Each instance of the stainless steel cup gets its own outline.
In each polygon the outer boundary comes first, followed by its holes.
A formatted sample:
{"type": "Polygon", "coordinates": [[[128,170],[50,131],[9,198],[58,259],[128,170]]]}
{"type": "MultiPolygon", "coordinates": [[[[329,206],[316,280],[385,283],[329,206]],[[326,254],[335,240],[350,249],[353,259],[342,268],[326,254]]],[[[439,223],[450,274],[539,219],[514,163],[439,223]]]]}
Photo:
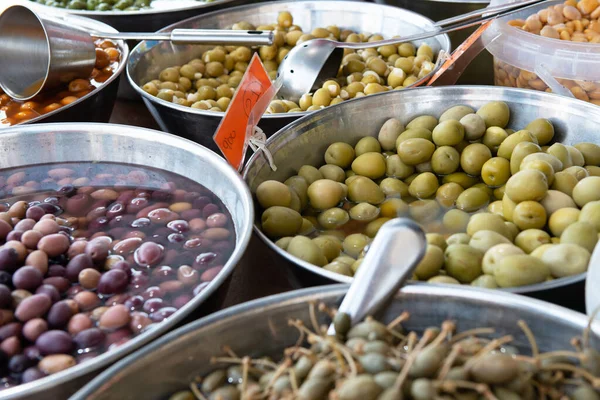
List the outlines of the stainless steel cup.
{"type": "Polygon", "coordinates": [[[90,76],[94,67],[96,58],[93,39],[88,32],[72,26],[68,26],[48,15],[37,14],[27,7],[21,6],[13,6],[5,10],[0,16],[0,83],[0,87],[10,96],[19,100],[27,100],[32,98],[40,92],[42,88],[47,89],[66,83],[76,78],[86,78],[90,76]]]}

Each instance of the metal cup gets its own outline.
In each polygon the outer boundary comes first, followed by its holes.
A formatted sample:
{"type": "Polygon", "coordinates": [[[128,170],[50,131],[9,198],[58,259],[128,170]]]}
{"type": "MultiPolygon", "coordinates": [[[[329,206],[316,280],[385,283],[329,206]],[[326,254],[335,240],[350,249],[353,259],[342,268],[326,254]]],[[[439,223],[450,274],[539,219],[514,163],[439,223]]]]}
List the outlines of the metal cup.
{"type": "Polygon", "coordinates": [[[94,42],[89,33],[72,26],[68,26],[63,22],[48,15],[38,15],[29,8],[22,6],[13,6],[6,9],[0,16],[0,83],[0,87],[11,97],[18,100],[30,100],[42,90],[58,86],[67,83],[76,78],[88,78],[92,73],[96,59],[94,42]]]}

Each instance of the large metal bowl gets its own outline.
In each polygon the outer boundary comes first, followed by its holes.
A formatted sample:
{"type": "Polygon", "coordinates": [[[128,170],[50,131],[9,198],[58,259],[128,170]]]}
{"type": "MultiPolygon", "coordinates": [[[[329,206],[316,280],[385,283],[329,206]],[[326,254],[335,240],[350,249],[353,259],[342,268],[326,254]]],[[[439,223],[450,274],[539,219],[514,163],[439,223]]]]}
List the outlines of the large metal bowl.
{"type": "Polygon", "coordinates": [[[121,125],[89,124],[43,124],[17,127],[6,130],[0,137],[0,169],[57,162],[86,162],[95,161],[123,163],[153,167],[184,176],[206,187],[222,200],[231,215],[236,234],[236,246],[231,256],[218,276],[197,296],[173,315],[155,328],[143,333],[116,349],[105,353],[87,362],[42,379],[0,392],[0,399],[65,399],[81,387],[103,368],[113,363],[127,354],[163,334],[172,328],[208,298],[229,276],[242,256],[251,238],[253,216],[252,201],[249,191],[237,173],[219,156],[190,141],[157,131],[121,125]]]}
{"type": "MultiPolygon", "coordinates": [[[[403,35],[433,30],[432,21],[422,16],[409,11],[393,7],[367,3],[350,1],[329,1],[285,1],[256,4],[232,8],[203,15],[172,25],[163,30],[167,31],[177,28],[228,28],[236,22],[245,21],[255,24],[265,24],[275,22],[279,12],[286,10],[291,11],[295,22],[306,31],[318,26],[337,24],[338,26],[363,32],[383,32],[386,36],[403,35]]],[[[204,46],[176,46],[166,42],[159,43],[145,41],[136,46],[132,52],[127,68],[127,75],[135,89],[139,92],[148,108],[163,130],[188,138],[212,149],[216,149],[212,137],[224,113],[198,110],[164,101],[143,91],[140,86],[148,81],[156,78],[161,70],[167,67],[184,63],[200,55],[210,47],[204,46]]],[[[268,136],[284,126],[308,113],[301,113],[265,115],[258,124],[268,136]]],[[[441,50],[449,51],[450,43],[447,34],[423,41],[433,47],[435,55],[441,50]]]]}
{"type": "MultiPolygon", "coordinates": [[[[355,142],[366,135],[376,136],[382,124],[389,118],[394,117],[406,122],[418,115],[429,114],[438,116],[449,107],[461,104],[477,108],[492,100],[507,102],[512,112],[509,127],[522,127],[535,118],[542,117],[550,119],[556,128],[556,140],[566,143],[586,141],[600,143],[596,134],[600,121],[600,109],[588,103],[551,94],[520,89],[480,86],[454,86],[456,87],[423,88],[379,94],[349,101],[315,113],[297,121],[273,135],[267,142],[267,148],[273,156],[278,171],[273,172],[262,153],[253,155],[244,169],[244,178],[253,193],[261,182],[271,179],[282,181],[295,174],[302,165],[322,165],[325,151],[329,144],[338,141],[355,142]]],[[[581,310],[584,306],[583,291],[584,274],[558,279],[535,285],[502,290],[518,293],[522,293],[581,310]]],[[[259,236],[292,267],[302,284],[315,284],[332,282],[350,282],[352,278],[328,271],[299,259],[280,249],[261,232],[257,224],[255,229],[259,236]]]]}
{"type": "MultiPolygon", "coordinates": [[[[286,323],[290,318],[302,320],[309,324],[308,302],[317,300],[335,306],[346,291],[346,285],[333,285],[327,287],[306,289],[269,297],[227,309],[182,327],[123,360],[106,371],[73,396],[70,400],[132,400],[142,398],[148,400],[165,399],[177,390],[186,389],[196,376],[206,374],[214,368],[208,361],[211,357],[222,355],[222,345],[228,345],[239,355],[270,355],[280,358],[284,348],[294,345],[298,337],[297,330],[286,323]]],[[[405,310],[411,314],[405,328],[421,331],[430,326],[439,326],[444,319],[456,320],[458,331],[485,326],[495,327],[497,335],[513,335],[517,346],[525,353],[529,353],[529,343],[517,325],[519,319],[525,320],[531,328],[541,349],[547,351],[569,348],[569,339],[581,334],[588,321],[584,315],[556,306],[512,294],[462,287],[423,285],[410,285],[403,288],[383,314],[383,321],[390,321],[405,310]]],[[[593,326],[593,333],[600,332],[600,323],[593,326]]],[[[597,343],[596,335],[591,335],[593,342],[597,343]]]]}
{"type": "MultiPolygon", "coordinates": [[[[117,69],[111,77],[90,93],[84,96],[72,103],[49,113],[27,121],[19,125],[29,124],[41,122],[108,122],[112,113],[117,96],[121,74],[124,71],[129,54],[129,46],[123,41],[115,41],[118,45],[121,55],[121,60],[117,69]]],[[[69,25],[79,27],[89,31],[112,32],[117,32],[115,29],[101,22],[90,19],[64,13],[51,13],[54,17],[62,19],[69,25]]],[[[36,7],[35,4],[26,1],[18,1],[14,2],[4,3],[0,6],[0,13],[12,4],[19,4],[29,6],[34,5],[33,9],[40,13],[47,13],[54,10],[52,7],[36,7]]],[[[0,127],[0,132],[4,132],[6,128],[0,127]]]]}

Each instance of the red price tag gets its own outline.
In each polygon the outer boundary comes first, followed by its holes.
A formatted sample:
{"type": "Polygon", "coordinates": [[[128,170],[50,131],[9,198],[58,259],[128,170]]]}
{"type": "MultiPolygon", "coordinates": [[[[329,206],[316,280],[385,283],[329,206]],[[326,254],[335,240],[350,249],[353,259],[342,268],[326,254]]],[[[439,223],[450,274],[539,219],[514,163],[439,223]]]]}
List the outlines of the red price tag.
{"type": "Polygon", "coordinates": [[[258,55],[255,53],[234,95],[225,115],[215,133],[213,139],[229,163],[239,171],[242,167],[249,137],[258,121],[257,114],[262,115],[268,106],[270,99],[266,102],[263,95],[272,96],[272,83],[258,55]]]}

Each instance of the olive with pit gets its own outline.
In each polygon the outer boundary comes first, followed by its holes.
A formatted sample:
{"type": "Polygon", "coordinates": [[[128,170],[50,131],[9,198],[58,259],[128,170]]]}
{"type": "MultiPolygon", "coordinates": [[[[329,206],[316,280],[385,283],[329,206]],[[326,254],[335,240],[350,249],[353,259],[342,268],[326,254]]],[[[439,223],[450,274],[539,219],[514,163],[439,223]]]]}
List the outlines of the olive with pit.
{"type": "Polygon", "coordinates": [[[449,276],[454,278],[462,283],[469,283],[482,274],[481,265],[484,253],[483,252],[468,245],[462,244],[454,244],[448,246],[444,252],[445,268],[449,276]]]}
{"type": "Polygon", "coordinates": [[[572,243],[561,243],[559,244],[554,244],[549,246],[542,254],[541,259],[549,268],[552,275],[557,278],[560,278],[579,274],[587,271],[591,253],[582,247],[572,243]]]}
{"type": "Polygon", "coordinates": [[[344,194],[343,188],[338,182],[327,179],[319,179],[310,184],[307,192],[310,203],[314,208],[321,209],[328,209],[334,207],[341,202],[344,194]]]}
{"type": "Polygon", "coordinates": [[[518,172],[509,178],[506,184],[505,194],[516,203],[529,200],[534,201],[539,201],[544,198],[548,190],[548,185],[546,177],[543,173],[537,170],[524,170],[518,172]]]}
{"type": "Polygon", "coordinates": [[[550,268],[541,260],[533,256],[517,254],[511,255],[501,258],[494,269],[494,276],[499,286],[504,288],[530,285],[543,282],[550,276],[550,268]]]}
{"type": "Polygon", "coordinates": [[[439,123],[432,131],[432,139],[436,146],[454,146],[460,143],[464,138],[465,133],[463,125],[461,125],[459,121],[450,119],[439,123]]]}
{"type": "Polygon", "coordinates": [[[277,206],[288,207],[291,202],[291,196],[289,188],[284,184],[280,182],[272,180],[264,181],[256,188],[256,196],[259,203],[264,210],[272,206],[277,206]]]}
{"type": "Polygon", "coordinates": [[[385,159],[381,153],[375,152],[368,152],[357,156],[352,163],[352,169],[356,174],[367,177],[372,179],[376,179],[382,177],[386,172],[387,165],[385,159]]]}
{"type": "Polygon", "coordinates": [[[560,243],[569,243],[579,245],[591,253],[594,249],[598,240],[598,231],[591,223],[578,221],[573,223],[566,227],[560,236],[560,243]]]}
{"type": "Polygon", "coordinates": [[[496,127],[505,128],[508,124],[510,117],[510,110],[507,104],[499,101],[491,102],[484,105],[477,111],[477,115],[479,115],[484,121],[487,127],[496,127]]]}
{"type": "Polygon", "coordinates": [[[274,206],[264,211],[261,218],[261,226],[263,231],[270,237],[276,238],[277,237],[292,236],[298,233],[302,226],[302,217],[298,212],[286,207],[274,206]]]}
{"type": "Polygon", "coordinates": [[[314,265],[323,266],[327,263],[327,259],[318,245],[309,238],[304,236],[295,236],[288,245],[287,250],[290,254],[314,265]]]}
{"type": "Polygon", "coordinates": [[[398,145],[397,152],[402,162],[408,165],[415,165],[423,163],[430,160],[432,155],[435,150],[435,145],[431,141],[420,138],[412,138],[402,142],[398,145]]]}

